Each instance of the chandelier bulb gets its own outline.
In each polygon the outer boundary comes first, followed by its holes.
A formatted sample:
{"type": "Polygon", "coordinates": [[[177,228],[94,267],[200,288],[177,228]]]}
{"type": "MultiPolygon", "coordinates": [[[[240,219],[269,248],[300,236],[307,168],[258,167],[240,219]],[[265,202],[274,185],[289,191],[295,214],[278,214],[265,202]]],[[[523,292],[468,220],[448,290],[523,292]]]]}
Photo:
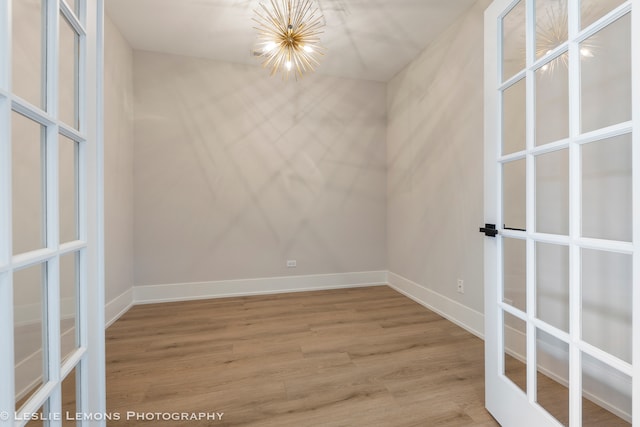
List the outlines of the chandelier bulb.
{"type": "Polygon", "coordinates": [[[280,72],[285,80],[292,74],[297,78],[308,72],[312,72],[319,63],[318,56],[323,55],[325,50],[320,44],[320,37],[326,24],[322,13],[317,5],[317,0],[268,0],[268,2],[260,3],[259,8],[255,10],[254,21],[258,24],[255,28],[258,32],[258,42],[262,49],[256,50],[261,58],[263,67],[270,68],[272,76],[280,72]]]}

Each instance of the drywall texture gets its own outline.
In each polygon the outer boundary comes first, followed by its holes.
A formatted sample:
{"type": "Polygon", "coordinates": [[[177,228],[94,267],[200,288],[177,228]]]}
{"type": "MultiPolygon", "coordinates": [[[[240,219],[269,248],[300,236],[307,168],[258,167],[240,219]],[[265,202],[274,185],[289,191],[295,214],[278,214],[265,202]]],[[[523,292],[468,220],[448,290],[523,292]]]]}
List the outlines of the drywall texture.
{"type": "Polygon", "coordinates": [[[386,270],[385,84],[312,75],[298,81],[284,82],[258,67],[235,65],[193,58],[136,51],[134,55],[135,101],[135,285],[195,282],[294,275],[386,270]],[[288,259],[297,260],[297,269],[285,268],[288,259]]]}
{"type": "Polygon", "coordinates": [[[133,234],[134,215],[133,174],[134,133],[133,100],[133,50],[107,16],[105,20],[105,102],[104,149],[105,191],[105,276],[106,301],[109,302],[133,286],[133,234]]]}
{"type": "Polygon", "coordinates": [[[479,1],[404,70],[389,83],[387,104],[388,112],[388,256],[389,270],[478,311],[483,311],[483,240],[477,229],[483,220],[483,12],[490,1],[479,1]],[[456,290],[457,279],[464,279],[465,293],[460,295],[456,290]]]}

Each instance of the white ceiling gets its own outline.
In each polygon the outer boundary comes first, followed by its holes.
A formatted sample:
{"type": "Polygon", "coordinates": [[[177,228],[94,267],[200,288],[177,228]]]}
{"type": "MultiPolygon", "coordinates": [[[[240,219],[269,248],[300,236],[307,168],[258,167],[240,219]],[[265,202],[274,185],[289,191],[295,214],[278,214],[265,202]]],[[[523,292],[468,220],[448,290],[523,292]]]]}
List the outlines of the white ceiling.
{"type": "MultiPolygon", "coordinates": [[[[317,71],[329,75],[387,82],[414,58],[442,31],[473,4],[475,0],[318,0],[327,22],[321,43],[328,49],[317,71]]],[[[252,55],[255,39],[253,12],[261,0],[107,0],[106,5],[107,13],[134,49],[200,57],[223,61],[257,65],[261,61],[252,55]]]]}

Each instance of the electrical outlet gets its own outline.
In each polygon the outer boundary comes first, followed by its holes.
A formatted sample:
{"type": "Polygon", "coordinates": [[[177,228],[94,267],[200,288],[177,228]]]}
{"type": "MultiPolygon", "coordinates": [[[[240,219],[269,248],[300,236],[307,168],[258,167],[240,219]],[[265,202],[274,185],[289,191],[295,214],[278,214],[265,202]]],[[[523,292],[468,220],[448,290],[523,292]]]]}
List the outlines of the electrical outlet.
{"type": "Polygon", "coordinates": [[[464,280],[462,279],[458,279],[457,282],[457,292],[461,294],[464,294],[464,280]]]}
{"type": "Polygon", "coordinates": [[[297,261],[295,260],[287,260],[286,266],[288,267],[286,268],[296,268],[297,266],[297,261]]]}

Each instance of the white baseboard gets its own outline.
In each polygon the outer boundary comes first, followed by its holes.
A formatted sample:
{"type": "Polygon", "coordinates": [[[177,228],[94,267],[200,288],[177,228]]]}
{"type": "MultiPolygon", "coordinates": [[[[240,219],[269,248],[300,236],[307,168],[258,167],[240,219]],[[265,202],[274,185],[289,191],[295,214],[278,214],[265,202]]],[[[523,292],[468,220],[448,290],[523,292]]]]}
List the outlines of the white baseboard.
{"type": "Polygon", "coordinates": [[[374,286],[387,285],[387,271],[370,271],[363,272],[311,275],[250,279],[228,280],[209,282],[137,286],[133,288],[134,304],[144,304],[201,299],[259,295],[283,293],[374,286]]]}
{"type": "Polygon", "coordinates": [[[395,273],[389,272],[388,274],[389,286],[408,297],[433,311],[482,339],[484,339],[484,316],[483,314],[447,297],[420,285],[395,273]]]}
{"type": "Polygon", "coordinates": [[[134,305],[134,292],[131,288],[126,291],[112,300],[106,304],[105,309],[105,329],[107,328],[125,313],[134,305]]]}

